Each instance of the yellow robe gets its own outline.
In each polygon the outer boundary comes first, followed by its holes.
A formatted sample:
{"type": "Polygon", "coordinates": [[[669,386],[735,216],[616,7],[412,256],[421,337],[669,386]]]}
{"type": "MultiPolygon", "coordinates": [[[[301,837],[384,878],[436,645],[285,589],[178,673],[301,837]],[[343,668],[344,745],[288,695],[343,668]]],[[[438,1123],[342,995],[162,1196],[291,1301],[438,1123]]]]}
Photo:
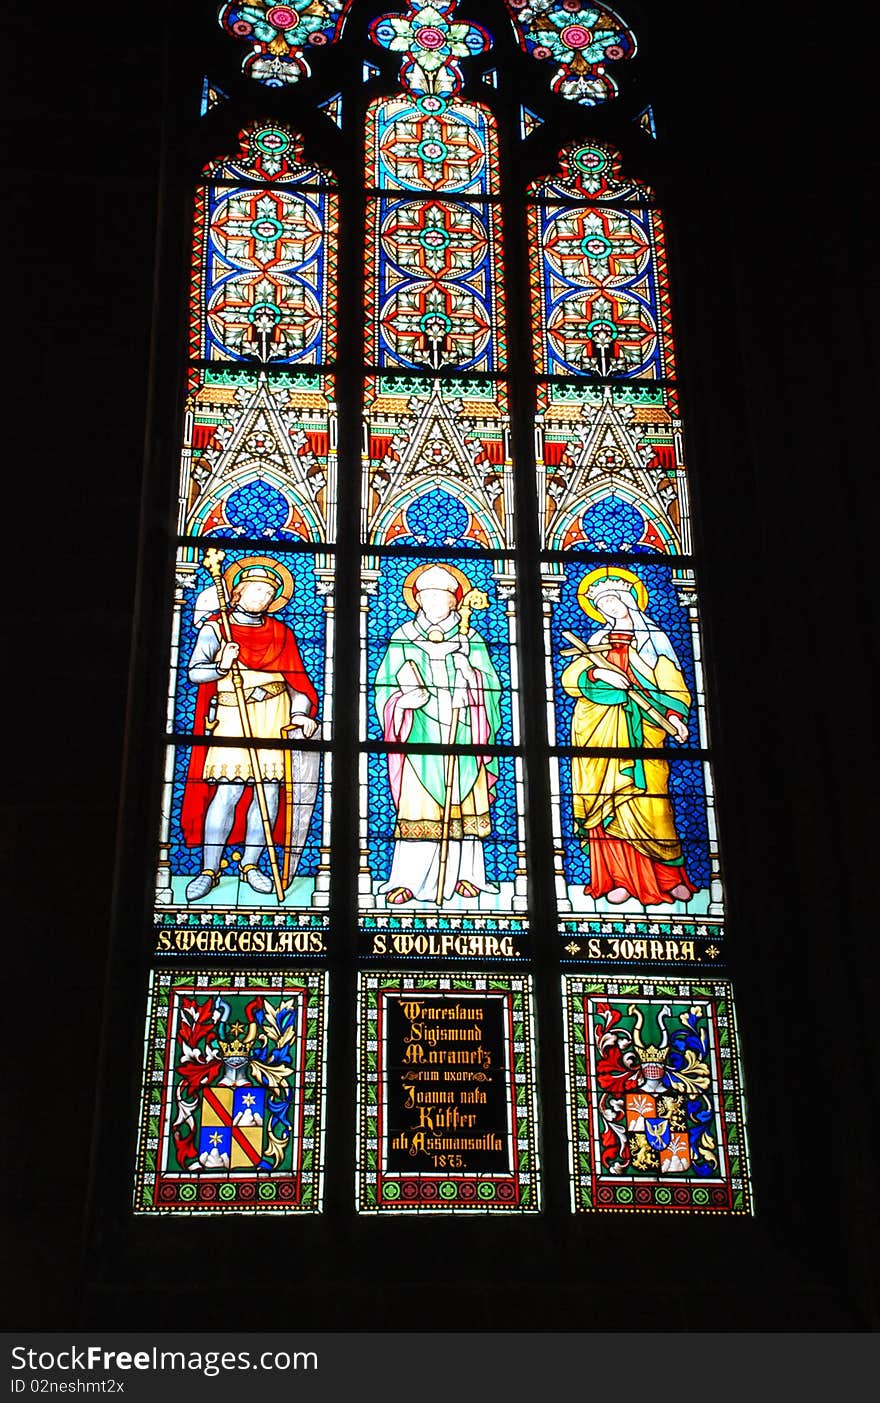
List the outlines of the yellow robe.
{"type": "MultiPolygon", "coordinates": [[[[682,851],[668,794],[669,765],[666,759],[645,757],[638,764],[624,755],[613,757],[585,754],[572,758],[573,804],[576,834],[582,836],[589,830],[601,828],[605,837],[622,839],[650,860],[673,865],[681,861],[682,851]],[[644,784],[637,783],[639,766],[643,771],[644,784]]],[[[633,748],[633,738],[625,706],[595,701],[582,694],[585,680],[595,664],[584,658],[576,658],[566,667],[561,680],[564,691],[577,699],[572,722],[572,746],[588,748],[633,748]]],[[[660,656],[654,668],[649,668],[630,647],[628,660],[634,677],[649,693],[658,691],[678,700],[686,710],[692,700],[679,667],[667,656],[660,656]]],[[[666,732],[643,714],[640,748],[660,751],[665,744],[666,732]]]]}

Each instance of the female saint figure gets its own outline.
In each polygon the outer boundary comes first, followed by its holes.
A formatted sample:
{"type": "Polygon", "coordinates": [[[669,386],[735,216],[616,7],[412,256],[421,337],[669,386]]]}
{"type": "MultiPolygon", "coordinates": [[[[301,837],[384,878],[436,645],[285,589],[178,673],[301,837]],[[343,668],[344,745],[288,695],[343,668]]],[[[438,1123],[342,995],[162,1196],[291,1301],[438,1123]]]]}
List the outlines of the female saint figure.
{"type": "Polygon", "coordinates": [[[584,611],[601,625],[585,644],[571,636],[575,656],[562,673],[562,688],[576,700],[572,722],[571,744],[584,752],[572,758],[572,780],[575,834],[590,856],[590,881],[584,893],[616,905],[635,897],[644,905],[688,901],[696,889],[688,879],[668,789],[670,764],[660,756],[668,735],[685,744],[691,697],[669,636],[643,612],[648,601],[645,585],[636,574],[620,567],[600,567],[584,577],[578,589],[578,600],[584,611]],[[607,754],[613,750],[657,752],[646,754],[607,754]]]}

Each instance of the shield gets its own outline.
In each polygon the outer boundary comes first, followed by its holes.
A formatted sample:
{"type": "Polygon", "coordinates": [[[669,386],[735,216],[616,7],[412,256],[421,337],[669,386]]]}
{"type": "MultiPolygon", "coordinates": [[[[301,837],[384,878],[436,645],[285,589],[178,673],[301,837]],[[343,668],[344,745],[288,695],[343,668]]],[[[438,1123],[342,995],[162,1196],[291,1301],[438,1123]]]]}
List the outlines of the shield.
{"type": "Polygon", "coordinates": [[[669,1145],[670,1137],[669,1119],[654,1117],[645,1117],[645,1132],[649,1144],[653,1149],[662,1151],[669,1145]]]}
{"type": "Polygon", "coordinates": [[[224,1169],[253,1168],[258,1166],[262,1157],[263,1121],[265,1092],[259,1088],[243,1086],[234,1088],[224,1087],[206,1087],[202,1093],[199,1161],[204,1169],[224,1169]]]}
{"type": "Polygon", "coordinates": [[[672,1173],[682,1173],[690,1169],[690,1160],[689,1147],[687,1135],[674,1132],[670,1134],[668,1146],[660,1151],[661,1172],[665,1174],[672,1173]]]}
{"type": "MultiPolygon", "coordinates": [[[[284,751],[284,841],[282,875],[282,885],[286,890],[296,874],[308,834],[317,793],[320,757],[317,752],[296,749],[284,751]]],[[[296,738],[299,734],[299,727],[286,727],[285,739],[296,738]]]]}
{"type": "Polygon", "coordinates": [[[655,1096],[642,1092],[628,1092],[625,1096],[625,1106],[627,1130],[641,1132],[645,1130],[645,1117],[655,1117],[657,1108],[655,1096]]]}

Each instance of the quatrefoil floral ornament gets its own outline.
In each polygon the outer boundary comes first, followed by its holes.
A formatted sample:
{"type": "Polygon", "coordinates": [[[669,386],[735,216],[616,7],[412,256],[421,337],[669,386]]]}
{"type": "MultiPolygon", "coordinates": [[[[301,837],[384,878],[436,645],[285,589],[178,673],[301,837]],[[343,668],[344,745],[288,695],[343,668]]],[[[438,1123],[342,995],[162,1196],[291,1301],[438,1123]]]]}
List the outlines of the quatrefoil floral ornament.
{"type": "Polygon", "coordinates": [[[348,0],[287,0],[282,5],[269,0],[234,0],[220,7],[219,23],[228,34],[249,44],[252,52],[243,60],[243,70],[248,76],[269,86],[280,87],[294,83],[311,73],[305,54],[310,49],[318,49],[336,41],[340,37],[348,7],[348,0]]]}
{"type": "Polygon", "coordinates": [[[561,96],[587,106],[595,106],[617,95],[618,84],[605,65],[632,58],[637,50],[635,36],[620,17],[609,7],[586,0],[506,0],[514,21],[520,46],[537,60],[556,62],[557,68],[550,87],[561,96]]]}
{"type": "Polygon", "coordinates": [[[434,4],[427,0],[409,0],[407,15],[380,15],[370,26],[370,38],[378,45],[402,56],[400,83],[415,96],[430,95],[445,97],[461,91],[463,77],[458,60],[486,52],[493,44],[490,36],[480,25],[454,20],[457,0],[434,4]]]}

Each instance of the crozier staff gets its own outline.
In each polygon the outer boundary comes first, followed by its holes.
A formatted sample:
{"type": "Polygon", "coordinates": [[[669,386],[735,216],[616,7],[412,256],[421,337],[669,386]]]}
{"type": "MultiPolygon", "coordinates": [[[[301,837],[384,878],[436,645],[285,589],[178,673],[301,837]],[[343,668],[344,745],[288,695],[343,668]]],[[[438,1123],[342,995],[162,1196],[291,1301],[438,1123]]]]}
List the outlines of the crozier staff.
{"type": "Polygon", "coordinates": [[[217,581],[216,607],[204,614],[188,667],[189,680],[198,686],[194,729],[217,740],[230,738],[239,744],[193,748],[180,821],[187,845],[203,847],[202,871],[186,885],[186,899],[191,902],[207,896],[217,884],[226,846],[244,843],[240,872],[256,893],[283,896],[284,879],[293,875],[286,861],[284,877],[279,871],[275,843],[290,851],[292,822],[303,840],[316,795],[318,755],[297,753],[298,774],[294,785],[289,752],[252,744],[262,739],[309,739],[317,733],[317,693],[303,666],[293,631],[272,614],[288,602],[295,586],[288,570],[278,560],[255,556],[233,563],[219,577],[220,552],[207,552],[206,563],[217,581]],[[259,869],[260,860],[267,848],[272,878],[259,869]],[[229,589],[228,608],[219,593],[229,589]]]}
{"type": "Polygon", "coordinates": [[[388,756],[390,787],[396,815],[391,873],[382,888],[387,904],[400,905],[415,900],[440,904],[455,895],[469,900],[495,888],[486,879],[483,843],[491,834],[490,805],[498,775],[498,758],[474,753],[453,756],[414,753],[412,747],[423,745],[485,746],[494,743],[500,726],[500,683],[484,640],[470,624],[470,607],[479,607],[469,580],[456,566],[439,565],[417,566],[404,583],[403,596],[415,616],[393,632],[375,680],[375,702],[385,741],[408,748],[388,756]],[[460,607],[467,596],[471,601],[464,618],[460,607]]]}

